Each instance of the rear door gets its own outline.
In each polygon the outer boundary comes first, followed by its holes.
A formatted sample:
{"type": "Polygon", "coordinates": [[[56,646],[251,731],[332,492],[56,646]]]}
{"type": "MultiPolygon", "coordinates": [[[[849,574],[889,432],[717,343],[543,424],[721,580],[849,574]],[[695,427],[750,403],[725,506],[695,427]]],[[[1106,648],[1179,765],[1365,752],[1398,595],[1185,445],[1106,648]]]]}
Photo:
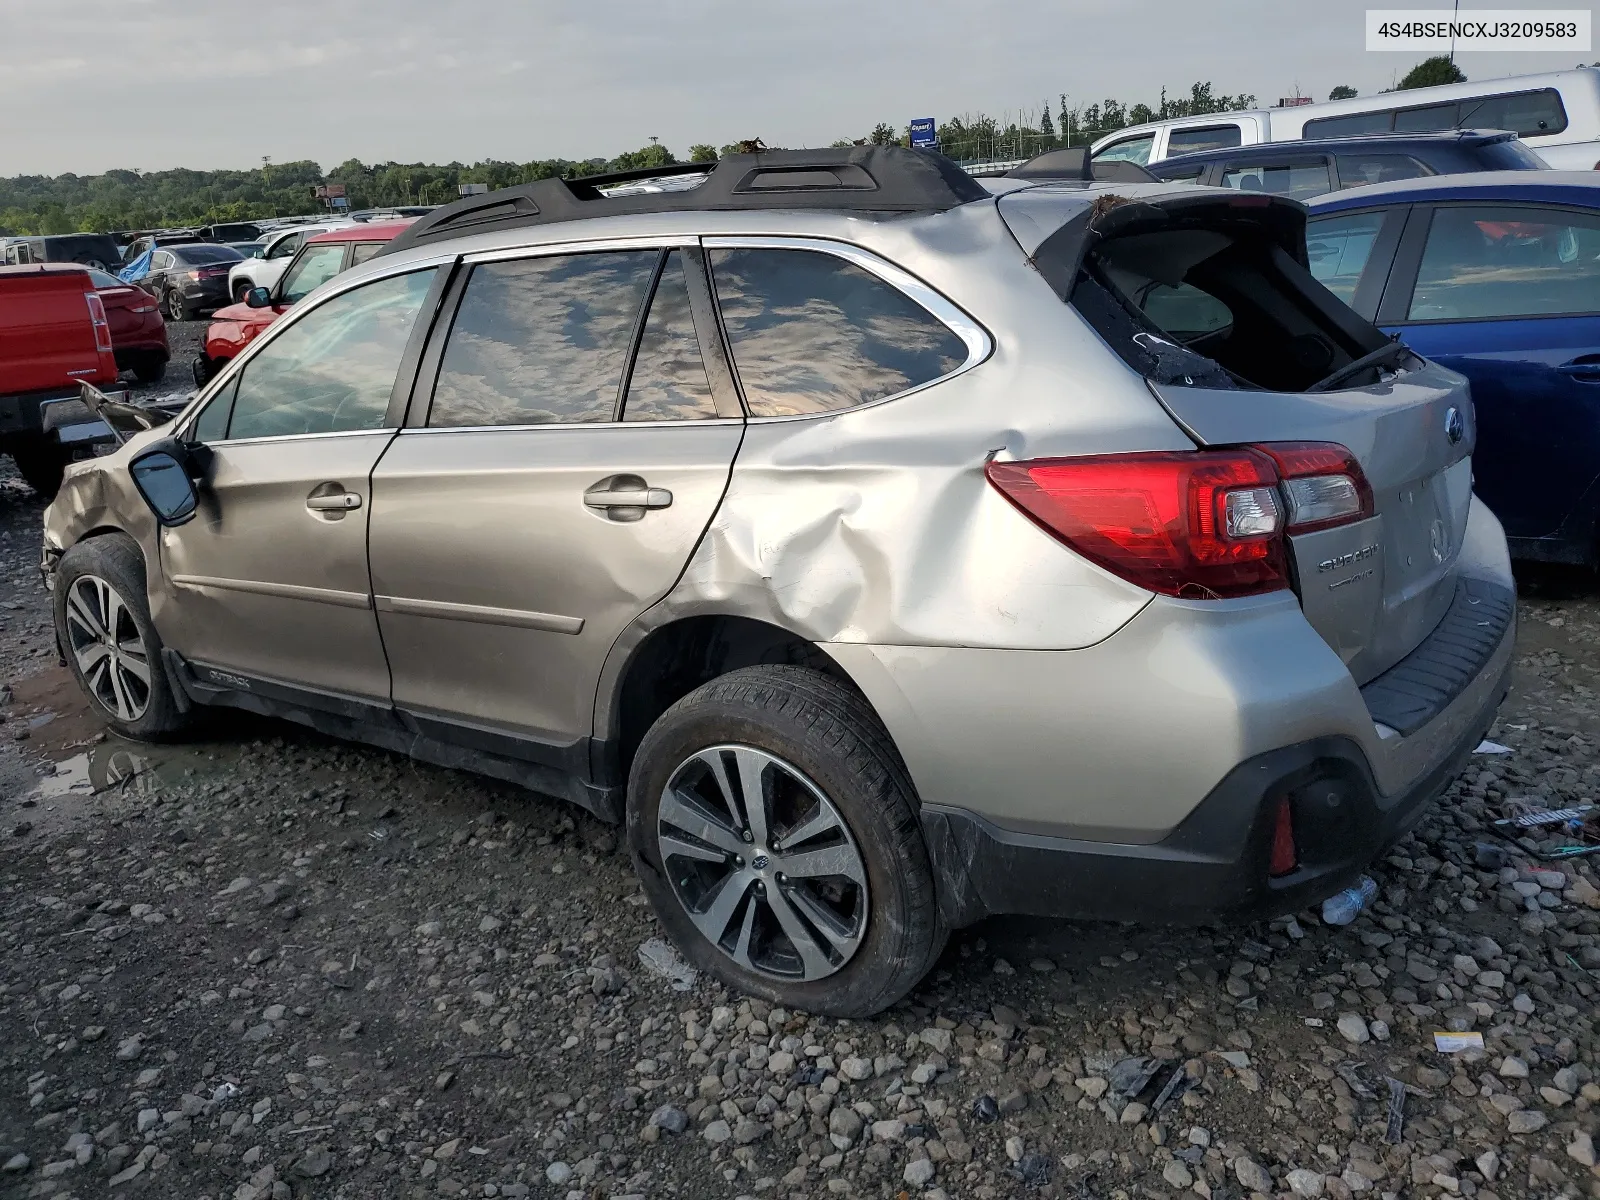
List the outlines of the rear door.
{"type": "Polygon", "coordinates": [[[1443,204],[1416,208],[1379,311],[1379,323],[1422,354],[1465,375],[1471,382],[1481,436],[1474,464],[1477,492],[1500,518],[1509,536],[1521,538],[1575,537],[1590,551],[1595,503],[1591,492],[1600,476],[1600,211],[1522,204],[1443,204]]]}
{"type": "Polygon", "coordinates": [[[370,549],[378,618],[393,671],[393,703],[433,736],[584,771],[600,667],[624,628],[672,588],[721,499],[743,432],[743,417],[718,338],[699,248],[649,240],[486,257],[470,264],[454,287],[454,312],[428,350],[410,420],[376,468],[370,549]]]}

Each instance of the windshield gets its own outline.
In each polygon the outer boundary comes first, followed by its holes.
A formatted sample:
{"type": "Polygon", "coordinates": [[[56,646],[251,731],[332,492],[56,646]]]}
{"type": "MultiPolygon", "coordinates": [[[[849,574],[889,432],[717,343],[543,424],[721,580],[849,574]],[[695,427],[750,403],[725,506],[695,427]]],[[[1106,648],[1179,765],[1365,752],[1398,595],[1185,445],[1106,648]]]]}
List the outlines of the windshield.
{"type": "Polygon", "coordinates": [[[1483,145],[1479,152],[1485,170],[1514,170],[1549,169],[1547,163],[1536,153],[1519,140],[1512,139],[1483,145]]]}

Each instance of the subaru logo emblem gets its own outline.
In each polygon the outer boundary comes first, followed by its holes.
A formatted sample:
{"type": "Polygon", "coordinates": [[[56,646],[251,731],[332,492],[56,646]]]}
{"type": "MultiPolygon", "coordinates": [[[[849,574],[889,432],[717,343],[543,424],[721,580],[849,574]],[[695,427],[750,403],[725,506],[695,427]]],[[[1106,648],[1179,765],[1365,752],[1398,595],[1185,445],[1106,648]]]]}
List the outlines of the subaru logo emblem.
{"type": "Polygon", "coordinates": [[[1461,442],[1466,432],[1466,423],[1464,415],[1458,407],[1450,406],[1445,415],[1445,431],[1450,444],[1455,445],[1461,442]]]}
{"type": "Polygon", "coordinates": [[[765,855],[757,855],[752,862],[753,868],[759,871],[767,869],[769,865],[769,858],[765,855]]]}

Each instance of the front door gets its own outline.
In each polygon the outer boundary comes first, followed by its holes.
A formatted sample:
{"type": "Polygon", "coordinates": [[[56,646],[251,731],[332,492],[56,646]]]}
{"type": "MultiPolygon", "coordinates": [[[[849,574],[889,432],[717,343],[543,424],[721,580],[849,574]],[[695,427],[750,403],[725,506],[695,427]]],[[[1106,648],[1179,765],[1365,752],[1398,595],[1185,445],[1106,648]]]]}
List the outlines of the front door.
{"type": "Polygon", "coordinates": [[[1600,476],[1600,215],[1532,205],[1440,205],[1431,214],[1409,297],[1393,295],[1404,280],[1392,280],[1379,314],[1383,324],[1418,352],[1469,377],[1480,430],[1473,465],[1476,491],[1514,538],[1541,538],[1559,533],[1600,476]]]}
{"type": "Polygon", "coordinates": [[[390,681],[371,601],[366,552],[372,468],[394,434],[393,397],[399,365],[435,272],[429,269],[381,279],[335,295],[282,328],[204,408],[189,433],[213,451],[195,520],[162,533],[162,567],[173,603],[160,605],[154,617],[166,644],[198,666],[386,703],[390,681]]]}
{"type": "Polygon", "coordinates": [[[597,679],[606,656],[625,627],[672,588],[721,499],[744,427],[731,386],[701,358],[702,339],[716,336],[708,323],[709,295],[696,251],[655,246],[484,262],[472,267],[443,352],[426,356],[439,363],[430,407],[396,438],[374,472],[370,553],[378,620],[393,669],[393,702],[439,736],[501,749],[537,742],[525,756],[581,767],[582,746],[592,730],[597,679]]]}

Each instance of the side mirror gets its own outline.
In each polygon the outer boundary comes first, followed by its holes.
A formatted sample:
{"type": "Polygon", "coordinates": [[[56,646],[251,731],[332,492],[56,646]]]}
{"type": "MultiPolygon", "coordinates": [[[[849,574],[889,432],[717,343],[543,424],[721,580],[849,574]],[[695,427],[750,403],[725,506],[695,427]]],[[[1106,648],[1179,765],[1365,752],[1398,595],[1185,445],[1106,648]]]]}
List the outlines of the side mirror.
{"type": "Polygon", "coordinates": [[[264,287],[254,287],[249,290],[246,296],[246,305],[251,308],[264,308],[271,306],[271,298],[269,290],[264,287]]]}
{"type": "Polygon", "coordinates": [[[195,463],[189,449],[174,439],[167,439],[154,444],[130,462],[130,472],[136,488],[159,522],[166,527],[180,526],[193,518],[198,504],[198,496],[190,472],[195,463]]]}

